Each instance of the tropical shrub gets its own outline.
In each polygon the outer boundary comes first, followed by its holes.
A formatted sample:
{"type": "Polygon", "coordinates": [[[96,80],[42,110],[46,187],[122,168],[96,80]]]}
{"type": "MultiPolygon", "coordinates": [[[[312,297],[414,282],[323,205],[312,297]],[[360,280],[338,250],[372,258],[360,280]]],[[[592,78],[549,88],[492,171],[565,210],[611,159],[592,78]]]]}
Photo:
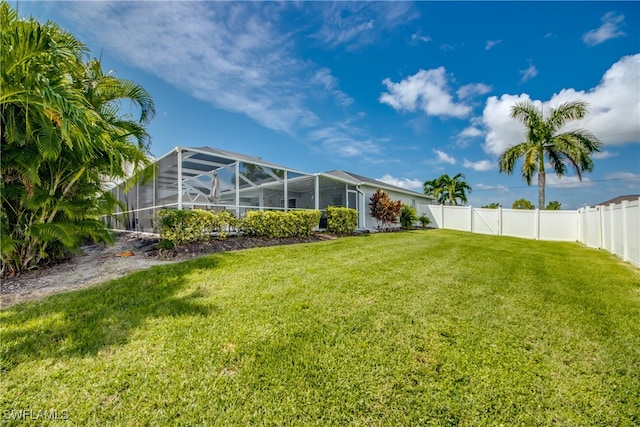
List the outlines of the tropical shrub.
{"type": "Polygon", "coordinates": [[[272,238],[299,237],[305,237],[312,234],[319,224],[321,215],[320,211],[312,210],[298,210],[289,212],[273,211],[249,211],[238,223],[238,229],[248,236],[272,238]]]}
{"type": "Polygon", "coordinates": [[[407,205],[403,205],[401,210],[399,219],[400,223],[403,228],[408,228],[412,227],[414,223],[418,221],[418,215],[416,209],[411,206],[407,205]]]}
{"type": "Polygon", "coordinates": [[[357,227],[357,211],[354,209],[343,207],[328,206],[326,210],[327,220],[327,232],[343,235],[352,234],[357,227]]]}
{"type": "Polygon", "coordinates": [[[545,209],[548,210],[560,210],[561,208],[561,203],[558,201],[552,201],[548,203],[545,209]]]}
{"type": "Polygon", "coordinates": [[[503,206],[499,203],[497,202],[493,202],[486,205],[480,207],[482,208],[493,209],[497,209],[502,207],[503,206]]]}
{"type": "Polygon", "coordinates": [[[422,214],[418,219],[418,220],[423,228],[428,226],[431,222],[431,220],[426,214],[422,214]]]}
{"type": "Polygon", "coordinates": [[[227,237],[226,229],[235,225],[235,217],[229,212],[225,210],[218,212],[195,209],[193,210],[162,210],[158,212],[161,238],[172,243],[173,245],[178,246],[188,243],[210,239],[213,233],[218,233],[218,238],[223,239],[227,237]]]}
{"type": "Polygon", "coordinates": [[[535,207],[532,202],[529,201],[523,198],[522,198],[515,201],[514,202],[512,206],[512,209],[533,210],[535,207]]]}
{"type": "Polygon", "coordinates": [[[0,20],[2,27],[0,38],[0,85],[2,92],[0,99],[0,126],[1,131],[0,182],[0,272],[8,273],[35,268],[48,260],[59,259],[76,250],[87,240],[110,242],[112,237],[106,226],[99,218],[110,213],[118,203],[102,184],[106,181],[126,178],[126,164],[138,172],[149,162],[147,157],[149,138],[145,127],[155,112],[151,97],[143,88],[133,82],[103,73],[100,61],[96,59],[86,61],[88,50],[81,42],[52,22],[40,23],[34,19],[20,19],[6,1],[0,2],[0,20]],[[120,113],[120,104],[131,103],[138,116],[120,113]]]}
{"type": "Polygon", "coordinates": [[[371,196],[369,205],[370,207],[370,215],[377,220],[379,229],[385,230],[390,228],[391,224],[397,224],[402,207],[402,201],[392,201],[387,193],[380,189],[377,189],[375,193],[371,196]]]}

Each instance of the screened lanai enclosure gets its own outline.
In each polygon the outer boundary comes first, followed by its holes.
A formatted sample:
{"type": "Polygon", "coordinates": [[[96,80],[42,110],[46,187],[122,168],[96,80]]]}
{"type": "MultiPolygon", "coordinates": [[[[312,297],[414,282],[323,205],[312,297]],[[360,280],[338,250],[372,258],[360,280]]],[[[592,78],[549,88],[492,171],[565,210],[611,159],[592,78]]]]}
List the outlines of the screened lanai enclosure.
{"type": "Polygon", "coordinates": [[[207,147],[193,148],[178,147],[156,161],[143,177],[132,183],[119,183],[111,191],[124,207],[106,219],[112,228],[142,231],[156,231],[155,217],[158,211],[164,209],[187,209],[226,210],[241,218],[248,210],[277,210],[310,209],[323,210],[328,206],[344,206],[358,210],[359,228],[366,224],[365,213],[368,201],[365,194],[356,183],[332,173],[309,174],[264,161],[258,158],[207,147]]]}

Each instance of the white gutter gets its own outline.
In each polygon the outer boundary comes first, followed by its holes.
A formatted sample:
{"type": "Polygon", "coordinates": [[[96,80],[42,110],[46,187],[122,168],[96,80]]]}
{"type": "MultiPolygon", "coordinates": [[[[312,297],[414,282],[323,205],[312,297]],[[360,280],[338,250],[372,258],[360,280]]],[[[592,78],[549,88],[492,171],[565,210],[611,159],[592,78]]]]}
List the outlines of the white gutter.
{"type": "Polygon", "coordinates": [[[361,222],[363,226],[358,228],[365,228],[366,224],[366,219],[364,216],[365,195],[365,193],[359,188],[362,183],[355,186],[357,192],[361,194],[362,198],[362,207],[363,208],[358,211],[359,217],[358,222],[360,223],[361,222]]]}

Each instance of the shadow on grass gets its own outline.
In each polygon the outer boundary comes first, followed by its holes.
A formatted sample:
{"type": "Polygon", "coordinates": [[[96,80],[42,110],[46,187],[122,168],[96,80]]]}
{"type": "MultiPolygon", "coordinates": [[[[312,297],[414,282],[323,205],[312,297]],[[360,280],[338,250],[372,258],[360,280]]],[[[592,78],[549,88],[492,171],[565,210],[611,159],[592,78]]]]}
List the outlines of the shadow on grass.
{"type": "Polygon", "coordinates": [[[201,302],[202,291],[196,289],[185,295],[176,296],[191,285],[187,276],[194,271],[216,268],[220,257],[212,256],[182,263],[155,267],[120,278],[92,288],[51,296],[39,302],[22,304],[0,312],[2,351],[0,370],[5,372],[22,363],[50,358],[81,357],[95,354],[106,348],[126,344],[134,330],[150,319],[163,317],[206,316],[214,312],[214,307],[201,302]]]}

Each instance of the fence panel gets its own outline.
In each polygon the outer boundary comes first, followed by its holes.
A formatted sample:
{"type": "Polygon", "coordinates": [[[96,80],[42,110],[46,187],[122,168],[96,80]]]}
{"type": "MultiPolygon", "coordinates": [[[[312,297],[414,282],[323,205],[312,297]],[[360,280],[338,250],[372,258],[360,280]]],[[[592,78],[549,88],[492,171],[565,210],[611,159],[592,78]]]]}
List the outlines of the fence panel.
{"type": "Polygon", "coordinates": [[[601,233],[595,232],[595,230],[600,230],[602,226],[600,219],[600,209],[596,207],[590,207],[584,209],[580,214],[582,218],[581,227],[582,243],[589,247],[596,248],[600,248],[602,244],[600,236],[601,233]]]}
{"type": "Polygon", "coordinates": [[[502,209],[502,235],[526,238],[536,238],[537,219],[536,210],[502,209]]]}
{"type": "Polygon", "coordinates": [[[576,242],[578,239],[578,212],[566,210],[562,211],[553,211],[543,210],[539,212],[539,232],[537,238],[541,240],[560,241],[565,241],[576,242]]]}
{"type": "Polygon", "coordinates": [[[613,219],[612,222],[613,226],[612,235],[612,252],[621,256],[624,252],[624,236],[623,231],[624,225],[622,204],[618,205],[611,206],[611,211],[613,219]]]}
{"type": "Polygon", "coordinates": [[[612,232],[613,218],[610,207],[606,206],[600,206],[600,211],[601,221],[600,225],[601,233],[601,248],[608,250],[610,252],[612,252],[612,243],[613,239],[612,232]]]}
{"type": "Polygon", "coordinates": [[[445,206],[444,215],[444,221],[446,228],[464,231],[471,231],[469,217],[470,210],[466,207],[458,206],[445,206]]]}
{"type": "Polygon", "coordinates": [[[425,207],[435,227],[487,234],[556,241],[577,241],[589,247],[604,249],[635,265],[640,267],[640,199],[615,205],[582,208],[577,211],[552,211],[501,209],[475,209],[469,206],[451,206],[431,205],[425,207]]]}
{"type": "Polygon", "coordinates": [[[499,235],[500,233],[500,221],[502,210],[500,209],[473,209],[473,233],[499,235]]]}
{"type": "Polygon", "coordinates": [[[640,200],[638,200],[629,203],[626,207],[626,236],[628,237],[627,242],[627,255],[625,260],[632,262],[636,265],[640,266],[640,200]]]}

